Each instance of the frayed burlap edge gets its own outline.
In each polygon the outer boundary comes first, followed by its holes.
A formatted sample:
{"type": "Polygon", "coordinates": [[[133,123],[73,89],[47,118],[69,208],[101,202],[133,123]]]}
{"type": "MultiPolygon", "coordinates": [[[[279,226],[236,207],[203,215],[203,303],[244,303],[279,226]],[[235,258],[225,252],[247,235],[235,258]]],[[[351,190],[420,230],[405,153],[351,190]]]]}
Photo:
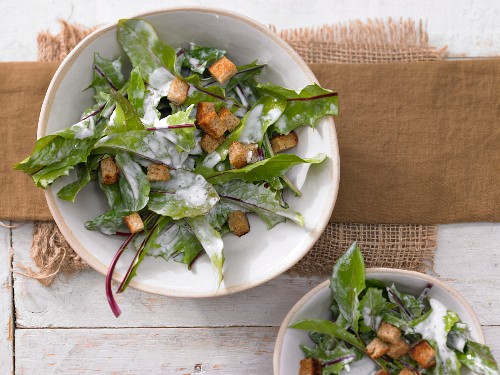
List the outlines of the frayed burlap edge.
{"type": "MultiPolygon", "coordinates": [[[[308,63],[326,62],[347,63],[367,63],[431,61],[443,59],[446,48],[436,48],[429,45],[426,29],[421,20],[418,24],[411,20],[397,20],[382,20],[354,21],[341,24],[329,25],[313,28],[287,29],[279,31],[273,26],[270,27],[290,44],[302,57],[308,63]]],[[[324,276],[329,274],[335,261],[351,243],[357,240],[361,247],[368,266],[398,268],[424,272],[433,268],[437,231],[437,227],[426,225],[335,223],[329,223],[323,234],[310,252],[288,272],[304,276],[324,276]]],[[[45,285],[50,285],[59,272],[72,273],[88,267],[65,240],[54,222],[35,222],[34,235],[31,247],[31,255],[39,271],[28,270],[27,274],[37,279],[45,285]]],[[[38,35],[38,55],[40,61],[60,61],[86,36],[93,30],[61,21],[61,32],[55,36],[45,31],[38,35]]]]}

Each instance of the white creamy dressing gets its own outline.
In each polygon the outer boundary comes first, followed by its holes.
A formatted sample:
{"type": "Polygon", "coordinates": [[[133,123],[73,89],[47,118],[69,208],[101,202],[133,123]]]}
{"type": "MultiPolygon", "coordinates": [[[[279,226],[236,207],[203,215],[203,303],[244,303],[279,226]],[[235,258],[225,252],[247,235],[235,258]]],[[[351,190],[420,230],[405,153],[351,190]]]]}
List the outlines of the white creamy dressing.
{"type": "Polygon", "coordinates": [[[247,113],[245,122],[244,126],[245,126],[240,136],[239,141],[245,143],[253,143],[257,142],[253,139],[258,138],[258,136],[262,130],[262,124],[261,119],[263,111],[263,104],[259,104],[256,106],[247,113]]]}
{"type": "Polygon", "coordinates": [[[121,59],[117,59],[111,62],[114,70],[117,75],[118,80],[123,81],[124,79],[124,77],[122,71],[122,64],[121,59]]]}
{"type": "Polygon", "coordinates": [[[375,321],[373,321],[373,319],[371,315],[371,309],[367,307],[364,307],[362,311],[362,315],[364,322],[367,326],[372,327],[376,329],[378,329],[383,319],[379,316],[375,317],[375,321]]]}
{"type": "Polygon", "coordinates": [[[140,121],[147,126],[152,126],[159,119],[160,115],[159,111],[156,109],[162,96],[159,90],[157,90],[149,86],[147,91],[144,97],[143,106],[144,114],[140,121]]]}
{"type": "Polygon", "coordinates": [[[156,69],[151,73],[149,75],[149,85],[158,91],[161,96],[167,96],[169,89],[174,77],[166,68],[162,67],[156,69]]]}
{"type": "Polygon", "coordinates": [[[217,197],[209,198],[209,193],[207,189],[207,182],[201,175],[185,171],[179,171],[172,171],[172,178],[165,186],[168,188],[174,188],[176,191],[175,195],[177,199],[185,201],[188,204],[196,207],[205,205],[206,204],[214,205],[218,201],[217,197]]]}
{"type": "Polygon", "coordinates": [[[233,114],[238,117],[242,118],[247,112],[248,110],[244,107],[239,107],[233,114]]]}
{"type": "Polygon", "coordinates": [[[157,248],[151,248],[148,254],[156,257],[157,256],[161,255],[162,249],[169,247],[174,245],[177,240],[178,242],[178,236],[180,231],[180,227],[176,224],[173,224],[156,238],[156,243],[161,246],[157,248]]]}
{"type": "Polygon", "coordinates": [[[263,104],[259,104],[247,113],[247,116],[244,128],[239,139],[240,142],[245,143],[257,143],[261,141],[263,136],[264,132],[268,126],[272,124],[281,116],[282,112],[279,108],[274,108],[268,111],[267,114],[263,115],[263,104]]]}
{"type": "Polygon", "coordinates": [[[225,171],[225,164],[221,162],[215,165],[215,169],[220,172],[225,171]]]}
{"type": "Polygon", "coordinates": [[[286,128],[286,127],[288,120],[287,116],[283,114],[277,121],[275,124],[275,125],[280,132],[281,133],[283,133],[286,128]]]}
{"type": "Polygon", "coordinates": [[[246,107],[248,107],[248,102],[246,98],[241,90],[237,85],[235,88],[235,90],[242,104],[246,107]]]}
{"type": "Polygon", "coordinates": [[[126,179],[130,186],[132,194],[135,200],[138,200],[140,196],[140,190],[137,182],[139,173],[143,173],[141,167],[135,163],[124,163],[122,166],[123,172],[126,179]]]}
{"type": "Polygon", "coordinates": [[[89,118],[81,121],[74,125],[74,128],[78,129],[74,134],[75,139],[83,139],[88,138],[94,136],[95,132],[95,116],[93,116],[89,118]]]}
{"type": "Polygon", "coordinates": [[[436,357],[438,364],[441,362],[446,366],[448,361],[454,364],[453,367],[456,367],[458,360],[453,350],[449,349],[447,345],[447,338],[448,334],[445,329],[446,326],[445,319],[448,309],[441,303],[434,299],[430,298],[429,300],[432,310],[432,311],[428,318],[424,321],[415,326],[414,331],[421,334],[424,339],[435,341],[438,351],[436,357]]]}
{"type": "Polygon", "coordinates": [[[215,152],[212,152],[206,156],[202,164],[206,167],[208,168],[212,168],[218,163],[221,161],[221,157],[219,153],[215,152]]]}
{"type": "Polygon", "coordinates": [[[113,126],[115,125],[116,113],[116,106],[113,110],[113,111],[110,116],[109,121],[109,126],[113,126]]]}
{"type": "Polygon", "coordinates": [[[116,105],[114,105],[107,108],[104,111],[103,109],[102,115],[103,117],[108,118],[111,116],[116,107],[116,105]]]}

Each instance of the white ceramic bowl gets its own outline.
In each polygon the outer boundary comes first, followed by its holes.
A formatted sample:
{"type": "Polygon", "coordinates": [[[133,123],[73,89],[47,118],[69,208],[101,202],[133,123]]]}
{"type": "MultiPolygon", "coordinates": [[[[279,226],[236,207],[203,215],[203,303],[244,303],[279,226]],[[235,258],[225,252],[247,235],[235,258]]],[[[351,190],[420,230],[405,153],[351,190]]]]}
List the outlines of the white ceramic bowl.
{"type": "MultiPolygon", "coordinates": [[[[225,280],[218,290],[216,284],[216,277],[206,256],[199,259],[190,273],[183,264],[148,257],[141,265],[131,286],[148,292],[170,296],[205,297],[238,292],[258,285],[286,271],[305,255],[317,240],[327,224],[337,196],[339,177],[339,155],[333,118],[327,117],[314,131],[309,128],[299,130],[300,145],[293,151],[301,156],[313,156],[320,152],[328,155],[328,159],[320,165],[296,167],[290,176],[303,192],[302,198],[287,197],[291,208],[300,211],[305,219],[305,227],[301,228],[292,223],[280,224],[268,232],[263,222],[257,218],[251,217],[251,233],[241,238],[230,235],[224,237],[226,262],[224,268],[225,280]]],[[[294,50],[267,28],[246,17],[226,11],[202,8],[177,8],[158,11],[134,16],[146,20],[154,26],[161,39],[174,47],[186,45],[190,42],[228,50],[228,57],[237,64],[248,63],[257,58],[267,65],[259,80],[299,89],[317,80],[294,50]]],[[[53,78],[44,101],[38,125],[38,137],[43,136],[75,123],[84,109],[92,103],[92,90],[82,91],[92,80],[93,52],[100,52],[102,56],[110,58],[122,53],[116,38],[116,23],[97,30],[80,43],[63,62],[53,78]]],[[[45,191],[48,204],[57,224],[70,245],[92,267],[104,275],[113,256],[123,239],[87,231],[84,227],[84,223],[107,210],[107,205],[96,184],[86,187],[77,198],[74,204],[57,199],[56,192],[70,180],[62,178],[45,191]]],[[[133,256],[130,251],[123,255],[116,269],[114,280],[121,280],[133,256]]]]}
{"type": "MultiPolygon", "coordinates": [[[[304,356],[299,344],[313,345],[313,341],[308,337],[308,332],[289,328],[290,325],[299,320],[311,318],[330,319],[329,309],[332,299],[328,279],[310,291],[295,304],[282,322],[275,345],[273,361],[274,375],[288,375],[299,374],[300,361],[304,356]]],[[[457,292],[439,280],[428,275],[411,271],[380,268],[367,269],[367,279],[378,279],[388,285],[394,283],[400,291],[418,296],[428,283],[432,282],[433,286],[429,293],[428,297],[437,299],[450,310],[457,312],[462,321],[468,324],[472,338],[480,343],[484,343],[484,337],[481,326],[473,310],[464,298],[457,292]]],[[[373,365],[370,360],[364,360],[352,365],[350,375],[364,375],[372,373],[373,365]]],[[[473,374],[469,370],[463,369],[462,374],[473,374]]]]}

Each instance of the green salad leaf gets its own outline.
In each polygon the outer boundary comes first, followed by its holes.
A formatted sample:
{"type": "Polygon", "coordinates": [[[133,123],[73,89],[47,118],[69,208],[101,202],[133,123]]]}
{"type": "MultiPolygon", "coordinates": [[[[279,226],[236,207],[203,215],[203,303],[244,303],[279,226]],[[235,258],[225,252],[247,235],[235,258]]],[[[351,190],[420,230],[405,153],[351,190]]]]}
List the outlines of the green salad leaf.
{"type": "Polygon", "coordinates": [[[298,329],[308,331],[317,332],[329,335],[344,341],[361,350],[364,350],[365,346],[361,340],[351,333],[335,324],[335,323],[328,320],[316,319],[308,319],[304,320],[300,320],[290,325],[290,328],[298,329]]]}
{"type": "Polygon", "coordinates": [[[145,113],[144,109],[144,105],[146,89],[143,78],[138,68],[135,68],[131,71],[129,81],[129,85],[127,89],[127,98],[130,104],[135,111],[138,117],[143,117],[145,113]]]}
{"type": "Polygon", "coordinates": [[[193,44],[191,44],[189,49],[184,51],[185,58],[183,61],[183,66],[188,68],[192,71],[201,74],[209,67],[214,63],[221,58],[226,55],[226,51],[224,50],[210,47],[200,46],[193,44]]]}
{"type": "Polygon", "coordinates": [[[176,144],[179,150],[188,152],[196,147],[195,135],[196,127],[194,124],[195,120],[189,116],[193,109],[193,105],[191,105],[184,111],[179,111],[164,118],[157,122],[156,129],[165,128],[163,130],[166,137],[172,142],[176,144]]]}
{"type": "Polygon", "coordinates": [[[171,180],[164,182],[156,182],[151,185],[153,186],[148,206],[149,210],[164,216],[168,216],[176,220],[187,217],[193,217],[205,214],[218,202],[219,198],[216,191],[212,185],[208,183],[202,176],[192,172],[181,170],[171,170],[171,180]]]}
{"type": "Polygon", "coordinates": [[[222,270],[224,262],[223,247],[223,242],[220,233],[216,230],[207,222],[203,216],[197,216],[184,219],[191,228],[206,252],[210,259],[213,267],[216,271],[218,275],[218,284],[220,285],[223,279],[223,274],[222,270]]]}
{"type": "Polygon", "coordinates": [[[175,144],[169,140],[168,136],[163,130],[155,131],[139,130],[113,134],[103,137],[95,144],[94,153],[106,153],[115,154],[122,151],[130,152],[140,157],[159,164],[163,164],[177,168],[182,167],[184,162],[188,157],[188,153],[184,152],[179,152],[175,144]]]}
{"type": "Polygon", "coordinates": [[[316,84],[307,86],[299,92],[270,84],[265,85],[258,85],[258,89],[263,95],[278,96],[286,99],[288,103],[286,108],[271,130],[280,134],[287,134],[299,126],[306,125],[314,127],[317,121],[327,115],[338,115],[338,95],[330,90],[322,88],[316,84]]]}
{"type": "Polygon", "coordinates": [[[112,89],[110,93],[111,97],[115,100],[116,104],[114,120],[113,115],[107,129],[107,134],[120,133],[131,131],[144,129],[144,125],[142,123],[138,114],[132,105],[123,95],[116,91],[112,89]]]}
{"type": "Polygon", "coordinates": [[[145,207],[149,200],[150,184],[140,165],[132,159],[128,153],[123,152],[116,155],[115,160],[120,170],[119,186],[123,204],[123,208],[131,212],[136,212],[141,210],[145,207]]]}
{"type": "Polygon", "coordinates": [[[265,66],[265,64],[258,64],[258,60],[256,60],[251,63],[245,65],[237,66],[237,73],[231,78],[227,84],[226,89],[228,91],[232,90],[238,85],[249,80],[262,72],[262,70],[265,66]]]}
{"type": "Polygon", "coordinates": [[[469,340],[466,345],[464,353],[458,353],[457,356],[460,362],[476,373],[484,375],[496,375],[500,374],[498,366],[488,346],[475,342],[469,340]]]}
{"type": "Polygon", "coordinates": [[[92,83],[90,84],[88,88],[92,87],[95,91],[94,98],[98,104],[103,104],[105,101],[100,93],[109,93],[112,86],[118,90],[122,88],[126,81],[122,71],[123,62],[121,56],[120,56],[113,60],[102,58],[97,51],[94,55],[94,74],[92,83]]]}
{"type": "Polygon", "coordinates": [[[74,202],[77,194],[91,181],[95,180],[97,177],[97,172],[95,172],[98,166],[101,159],[99,156],[92,156],[88,162],[79,164],[77,166],[77,179],[73,182],[65,186],[59,190],[57,194],[58,198],[67,201],[74,202]]]}
{"type": "Polygon", "coordinates": [[[220,206],[228,205],[229,209],[225,210],[227,220],[227,214],[236,207],[236,209],[243,209],[243,211],[256,213],[266,224],[269,229],[288,218],[298,224],[304,226],[304,220],[301,214],[289,209],[283,208],[280,203],[280,199],[277,192],[265,187],[265,184],[254,184],[239,180],[232,180],[222,185],[215,186],[221,200],[220,206]]]}
{"type": "Polygon", "coordinates": [[[123,19],[118,22],[117,33],[118,40],[131,62],[134,68],[138,68],[142,76],[150,85],[156,89],[166,93],[170,83],[174,77],[176,54],[174,49],[160,40],[154,29],[148,22],[138,19],[123,19]]]}
{"type": "Polygon", "coordinates": [[[278,120],[287,106],[287,103],[285,99],[268,96],[265,96],[255,103],[252,108],[246,113],[241,122],[243,129],[238,140],[243,143],[261,143],[263,138],[264,134],[270,126],[278,120]]]}
{"type": "Polygon", "coordinates": [[[332,291],[333,297],[337,303],[341,314],[353,328],[354,332],[358,332],[358,322],[361,315],[359,308],[360,303],[358,297],[365,288],[365,268],[362,254],[357,243],[354,243],[337,262],[334,267],[332,276],[330,280],[330,287],[332,291]]]}
{"type": "Polygon", "coordinates": [[[306,163],[313,164],[321,163],[327,156],[323,154],[319,154],[312,158],[301,158],[298,156],[291,154],[278,154],[272,157],[246,166],[242,168],[223,171],[220,172],[209,170],[200,171],[208,181],[213,184],[221,184],[234,179],[239,179],[250,182],[265,180],[282,175],[295,165],[306,163]]]}
{"type": "Polygon", "coordinates": [[[378,329],[382,321],[382,312],[388,308],[388,302],[383,295],[382,290],[374,288],[368,288],[360,301],[359,305],[359,309],[361,313],[363,320],[363,324],[367,327],[376,332],[378,329]]]}

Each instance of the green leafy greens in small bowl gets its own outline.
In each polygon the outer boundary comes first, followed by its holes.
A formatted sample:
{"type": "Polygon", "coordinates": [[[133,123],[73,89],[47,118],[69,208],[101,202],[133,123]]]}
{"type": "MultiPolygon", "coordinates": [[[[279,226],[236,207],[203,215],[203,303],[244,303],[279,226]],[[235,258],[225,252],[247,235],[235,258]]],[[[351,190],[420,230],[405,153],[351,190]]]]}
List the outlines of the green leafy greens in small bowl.
{"type": "Polygon", "coordinates": [[[419,374],[460,374],[462,369],[467,368],[475,373],[492,375],[499,374],[498,367],[488,347],[473,340],[467,324],[462,321],[457,313],[448,309],[441,301],[428,295],[434,286],[430,283],[417,295],[400,292],[395,285],[372,278],[367,279],[363,257],[356,242],[347,251],[336,263],[329,283],[332,297],[330,309],[332,319],[300,319],[291,324],[289,328],[311,332],[309,336],[314,346],[300,345],[305,357],[300,364],[299,375],[329,375],[338,374],[353,367],[352,373],[368,373],[380,375],[400,374],[404,375],[419,374]],[[363,361],[372,361],[377,370],[354,370],[356,363],[363,361]]]}
{"type": "Polygon", "coordinates": [[[285,174],[298,164],[318,164],[326,159],[325,153],[305,158],[283,152],[295,147],[300,140],[294,130],[305,125],[314,128],[320,119],[338,112],[337,94],[312,83],[298,92],[271,84],[261,84],[255,79],[267,66],[256,61],[237,66],[226,57],[226,50],[192,44],[175,49],[162,41],[151,24],[141,19],[125,19],[118,22],[117,38],[131,65],[130,71],[124,68],[130,65],[120,57],[108,60],[96,52],[93,67],[93,80],[88,88],[94,90],[94,104],[86,109],[77,123],[39,139],[31,155],[14,167],[29,174],[38,187],[47,188],[60,178],[76,170],[75,180],[61,188],[57,194],[59,199],[70,202],[92,181],[97,182],[109,206],[109,210],[85,223],[86,229],[125,238],[109,266],[106,281],[106,293],[113,312],[118,317],[120,311],[112,293],[111,282],[116,264],[127,248],[133,245],[136,253],[118,289],[122,293],[131,282],[146,255],[170,259],[186,264],[189,269],[202,254],[207,254],[217,275],[219,286],[223,279],[224,257],[222,235],[229,232],[242,236],[250,230],[247,214],[254,213],[264,221],[268,229],[288,219],[302,227],[305,221],[300,213],[289,208],[283,197],[283,190],[288,189],[298,197],[302,193],[285,174]],[[128,232],[121,229],[125,222],[128,232]]]}

